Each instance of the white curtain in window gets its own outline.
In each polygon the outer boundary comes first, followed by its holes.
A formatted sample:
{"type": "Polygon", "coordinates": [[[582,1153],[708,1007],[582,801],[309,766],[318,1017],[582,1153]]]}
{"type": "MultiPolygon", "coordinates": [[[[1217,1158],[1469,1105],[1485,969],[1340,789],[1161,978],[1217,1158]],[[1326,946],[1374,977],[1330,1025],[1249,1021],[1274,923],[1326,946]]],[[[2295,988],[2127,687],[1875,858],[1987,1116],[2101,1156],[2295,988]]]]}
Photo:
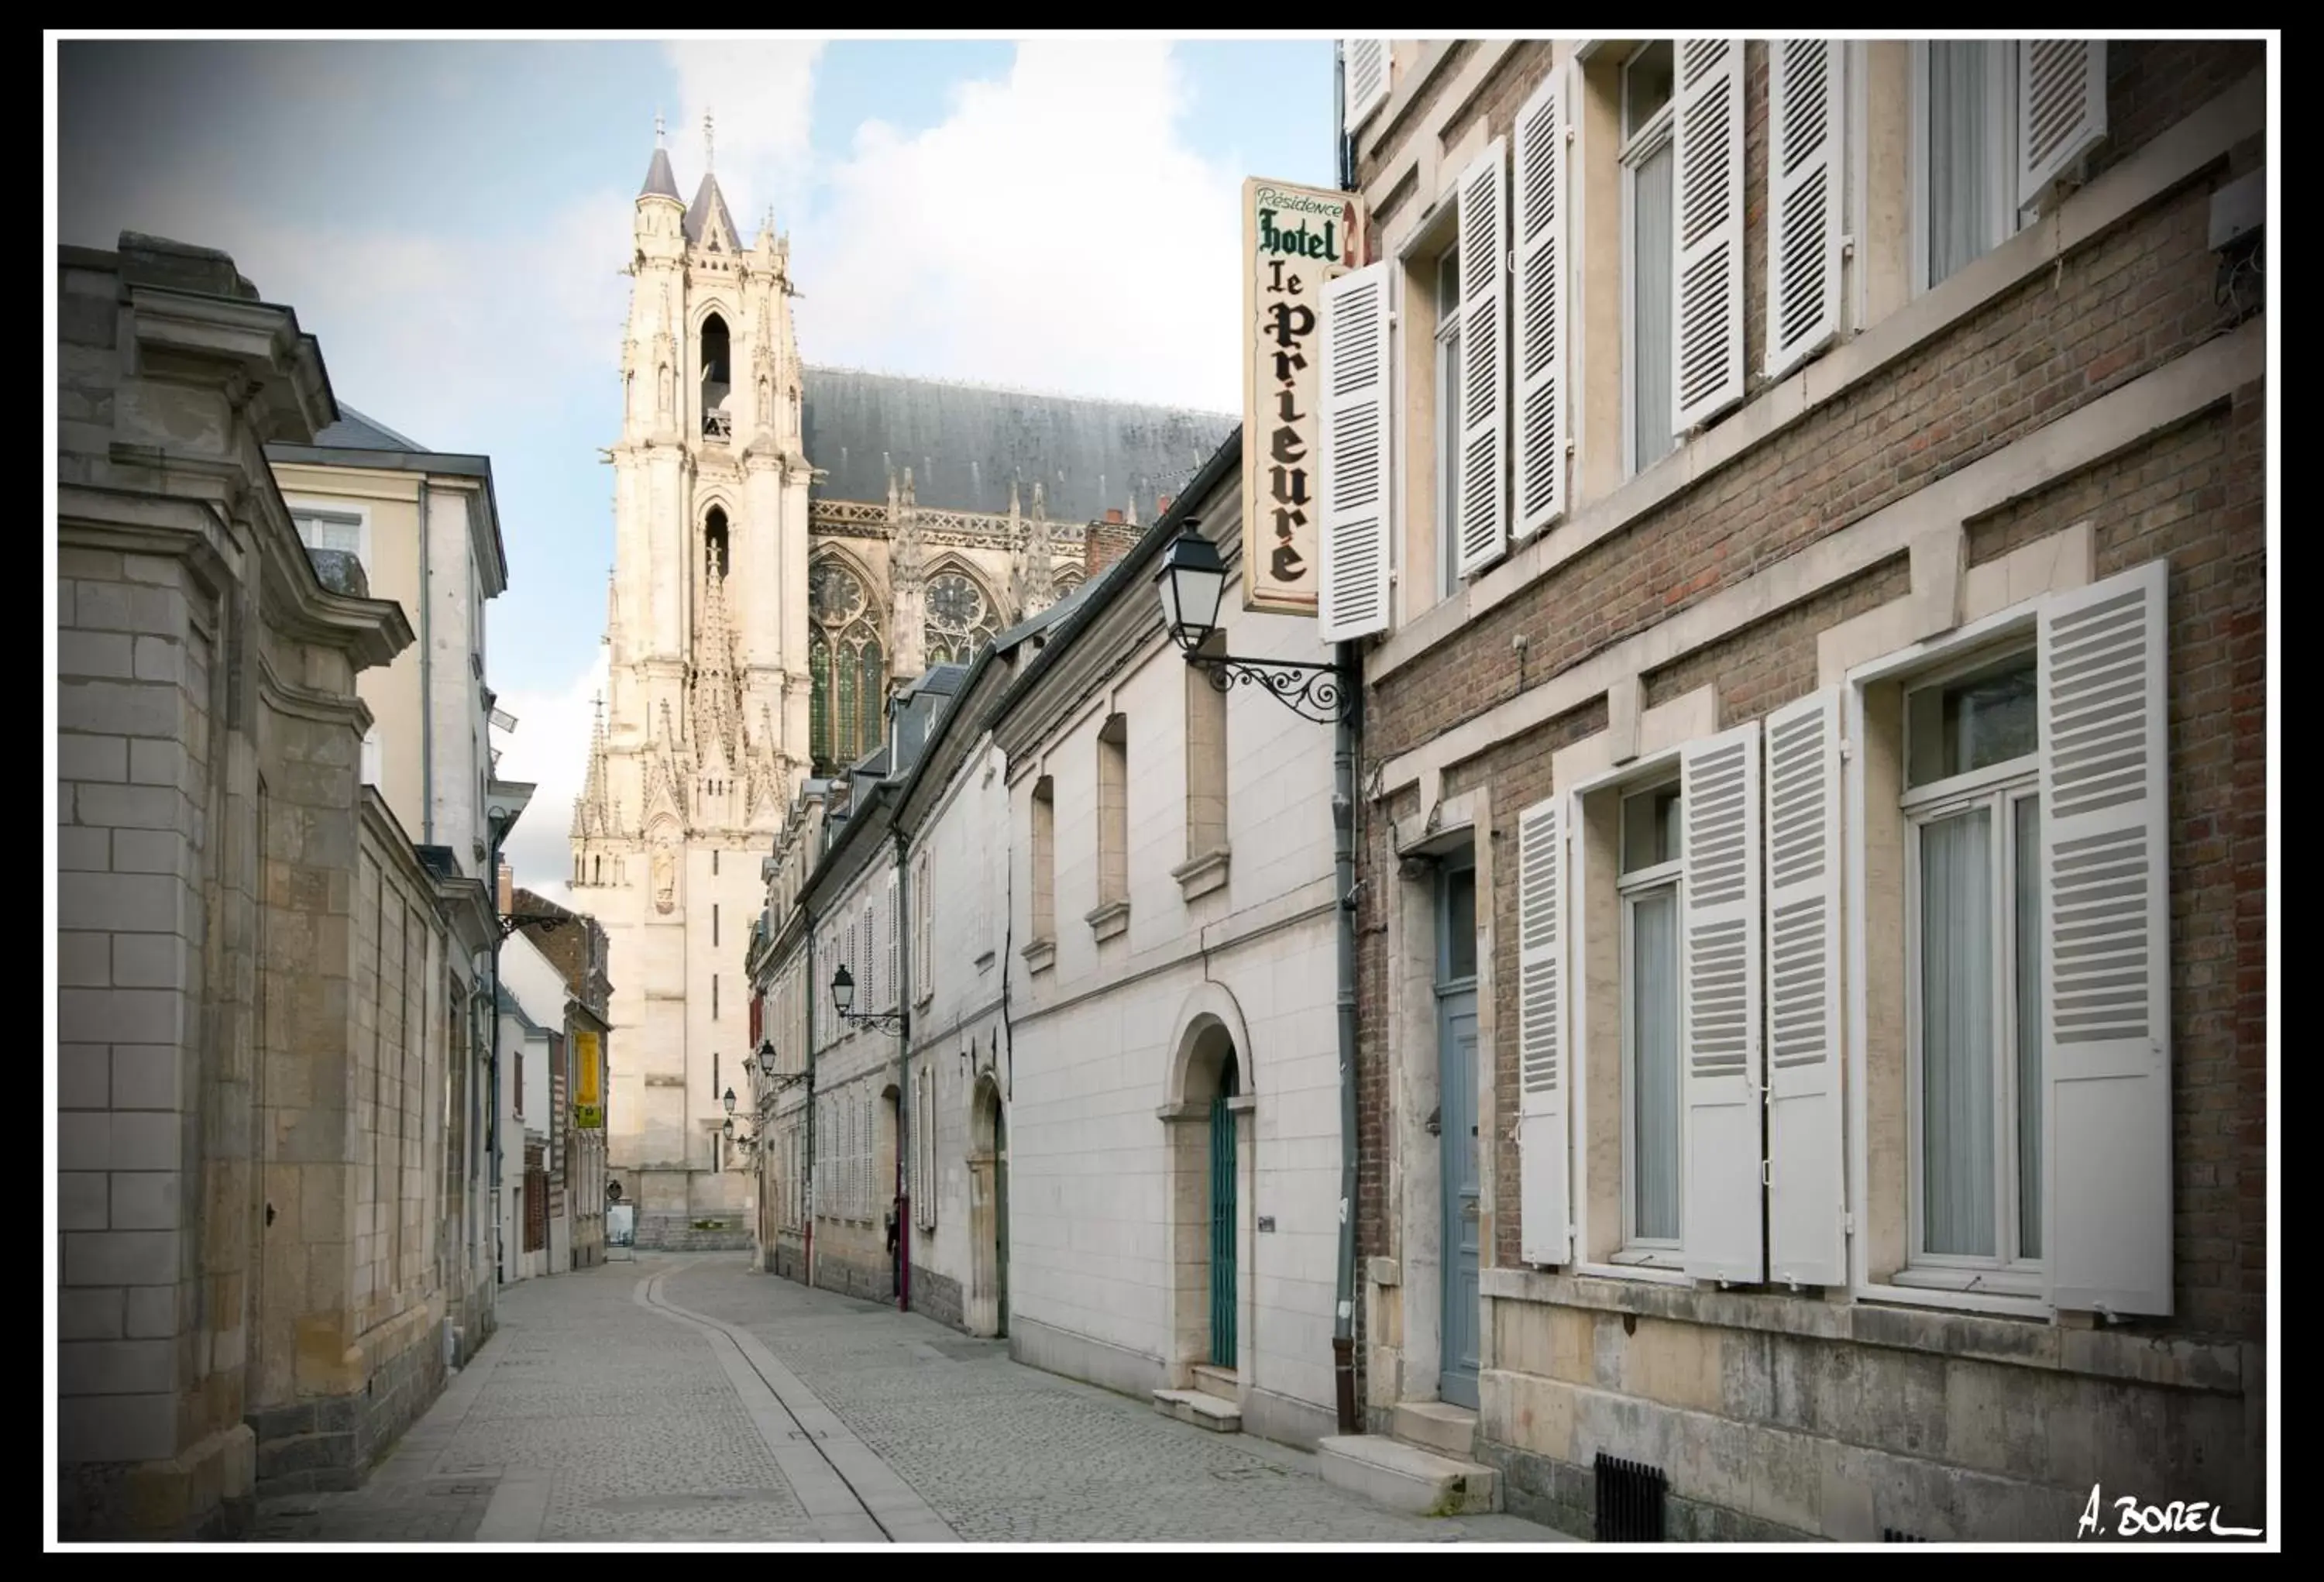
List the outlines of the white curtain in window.
{"type": "Polygon", "coordinates": [[[1921,832],[1922,1069],[1924,1250],[1930,1254],[1992,1256],[1995,1233],[1993,921],[1990,810],[1979,808],[1923,826],[1921,832]]]}
{"type": "Polygon", "coordinates": [[[1928,115],[1927,142],[1928,282],[1932,287],[1982,254],[1989,244],[1988,217],[1992,203],[1993,143],[2003,106],[1991,102],[1987,43],[1973,41],[1932,41],[1927,44],[1928,115]]]}
{"type": "Polygon", "coordinates": [[[2042,1246],[2042,1144],[2043,1076],[2041,1002],[2040,815],[2038,800],[2028,795],[2013,805],[2015,908],[2016,1143],[2018,1152],[2018,1251],[2022,1257],[2039,1258],[2042,1246]]]}
{"type": "Polygon", "coordinates": [[[1633,950],[1634,1232],[1640,1238],[1674,1241],[1680,1236],[1680,1128],[1677,911],[1675,890],[1665,888],[1639,897],[1632,907],[1633,950]]]}
{"type": "Polygon", "coordinates": [[[1634,167],[1632,253],[1633,260],[1632,355],[1635,372],[1632,390],[1635,470],[1643,470],[1674,449],[1674,319],[1675,250],[1673,208],[1674,164],[1673,144],[1668,140],[1634,167]]]}

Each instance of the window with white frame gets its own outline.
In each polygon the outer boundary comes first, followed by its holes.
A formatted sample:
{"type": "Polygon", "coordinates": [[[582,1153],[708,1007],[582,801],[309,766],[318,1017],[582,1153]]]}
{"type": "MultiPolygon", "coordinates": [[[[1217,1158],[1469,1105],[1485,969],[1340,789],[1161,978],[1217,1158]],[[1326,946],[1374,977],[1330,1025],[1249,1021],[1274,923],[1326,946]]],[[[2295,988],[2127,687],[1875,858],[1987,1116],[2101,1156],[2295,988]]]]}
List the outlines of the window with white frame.
{"type": "Polygon", "coordinates": [[[1618,891],[1621,918],[1621,1018],[1623,1059],[1624,1208],[1622,1262],[1673,1263],[1682,1244],[1681,949],[1679,927],[1682,845],[1680,783],[1674,777],[1621,796],[1618,891]]]}
{"type": "Polygon", "coordinates": [[[1434,453],[1437,502],[1438,597],[1450,597],[1460,587],[1460,466],[1462,368],[1460,251],[1457,242],[1444,249],[1435,269],[1435,301],[1437,312],[1434,453]]]}
{"type": "Polygon", "coordinates": [[[1641,44],[1623,67],[1621,97],[1624,277],[1624,450],[1627,474],[1644,471],[1674,447],[1674,427],[1675,213],[1674,120],[1674,56],[1670,41],[1641,44]]]}
{"type": "Polygon", "coordinates": [[[1972,661],[1908,688],[1904,708],[1909,1082],[1914,1157],[1910,1266],[2023,1275],[2026,1290],[2037,1289],[2041,1252],[2043,1074],[2041,1028],[2041,810],[2036,654],[2024,649],[2001,658],[1972,661]]]}
{"type": "Polygon", "coordinates": [[[1923,288],[1936,285],[2014,234],[2019,222],[2015,197],[2014,44],[2001,41],[1932,40],[1915,45],[1916,116],[1914,129],[1918,171],[1915,273],[1923,288]]]}
{"type": "Polygon", "coordinates": [[[2034,209],[2049,206],[2052,183],[2080,171],[2082,156],[2106,136],[2107,124],[2106,44],[2099,39],[2048,39],[2029,41],[1929,41],[1913,45],[1914,281],[1919,290],[1935,286],[2015,234],[2034,209]]]}
{"type": "Polygon", "coordinates": [[[343,551],[355,556],[368,572],[366,524],[361,513],[300,508],[290,513],[302,543],[310,550],[343,551]]]}

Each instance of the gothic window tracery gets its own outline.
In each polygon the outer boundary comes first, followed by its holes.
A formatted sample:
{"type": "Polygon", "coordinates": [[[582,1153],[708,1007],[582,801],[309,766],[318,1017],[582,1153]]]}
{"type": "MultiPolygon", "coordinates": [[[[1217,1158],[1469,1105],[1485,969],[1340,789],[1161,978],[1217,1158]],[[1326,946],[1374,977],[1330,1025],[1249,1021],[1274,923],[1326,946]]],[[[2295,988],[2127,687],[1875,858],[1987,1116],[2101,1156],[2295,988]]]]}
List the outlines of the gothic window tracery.
{"type": "Polygon", "coordinates": [[[809,656],[811,683],[810,727],[812,753],[819,773],[855,762],[877,747],[884,735],[885,655],[877,618],[861,578],[834,560],[816,562],[809,580],[810,608],[814,617],[809,656]]]}
{"type": "Polygon", "coordinates": [[[929,580],[926,595],[925,649],[927,665],[971,663],[978,651],[1001,630],[997,603],[974,578],[957,569],[946,569],[929,580]]]}

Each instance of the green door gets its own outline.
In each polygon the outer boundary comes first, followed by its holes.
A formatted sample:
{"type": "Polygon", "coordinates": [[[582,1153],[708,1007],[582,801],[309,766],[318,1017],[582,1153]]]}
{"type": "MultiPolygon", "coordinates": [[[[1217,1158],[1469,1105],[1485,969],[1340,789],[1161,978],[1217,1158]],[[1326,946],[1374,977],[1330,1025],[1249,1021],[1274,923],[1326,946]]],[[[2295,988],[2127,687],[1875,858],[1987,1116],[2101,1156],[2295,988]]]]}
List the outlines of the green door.
{"type": "Polygon", "coordinates": [[[1236,1092],[1235,1070],[1230,1060],[1221,1076],[1220,1091],[1212,1102],[1210,1136],[1211,1190],[1211,1365],[1231,1369],[1237,1365],[1237,1230],[1235,1116],[1228,1103],[1236,1092]]]}
{"type": "Polygon", "coordinates": [[[997,1336],[1005,1337],[1009,1334],[1009,1250],[1008,1186],[1009,1173],[1005,1115],[996,1101],[994,1117],[995,1156],[993,1165],[995,1201],[995,1259],[997,1298],[997,1336]]]}

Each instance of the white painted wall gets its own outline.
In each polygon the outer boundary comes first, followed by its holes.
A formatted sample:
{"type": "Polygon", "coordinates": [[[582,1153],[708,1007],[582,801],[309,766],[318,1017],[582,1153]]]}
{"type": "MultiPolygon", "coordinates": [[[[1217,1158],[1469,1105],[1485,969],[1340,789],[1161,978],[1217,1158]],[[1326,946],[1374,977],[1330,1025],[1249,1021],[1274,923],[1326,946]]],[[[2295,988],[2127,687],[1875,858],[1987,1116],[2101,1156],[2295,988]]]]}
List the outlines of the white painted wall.
{"type": "MultiPolygon", "coordinates": [[[[1330,800],[1333,734],[1253,689],[1237,688],[1228,701],[1230,874],[1224,887],[1189,902],[1170,871],[1185,860],[1185,662],[1158,637],[1114,680],[1111,707],[1128,716],[1130,923],[1126,937],[1099,945],[1084,917],[1097,904],[1096,736],[1110,708],[1099,700],[1010,772],[1016,941],[1029,938],[1031,870],[1027,841],[1033,782],[1046,772],[1055,783],[1056,965],[1037,976],[1014,958],[1014,1091],[1010,1116],[1011,1315],[1162,1360],[1169,1355],[1168,1143],[1161,1119],[1183,1009],[1204,980],[1222,986],[1240,1008],[1250,1047],[1238,1050],[1244,1092],[1257,1094],[1247,1224],[1271,1216],[1276,1229],[1247,1238],[1245,1331],[1238,1338],[1246,1383],[1325,1410],[1333,1399],[1331,1339],[1337,1227],[1339,1126],[1330,800]]],[[[1232,582],[1224,603],[1231,652],[1323,661],[1312,620],[1243,614],[1232,582]]]]}
{"type": "Polygon", "coordinates": [[[960,1052],[973,1041],[980,1069],[993,1059],[1008,954],[1024,938],[1008,939],[1010,800],[1005,756],[987,736],[967,754],[910,848],[913,916],[927,915],[913,939],[927,946],[913,958],[915,1037],[913,1065],[936,1073],[935,1226],[913,1232],[913,1265],[958,1282],[965,1309],[973,1290],[969,1170],[974,1082],[960,1052]]]}

